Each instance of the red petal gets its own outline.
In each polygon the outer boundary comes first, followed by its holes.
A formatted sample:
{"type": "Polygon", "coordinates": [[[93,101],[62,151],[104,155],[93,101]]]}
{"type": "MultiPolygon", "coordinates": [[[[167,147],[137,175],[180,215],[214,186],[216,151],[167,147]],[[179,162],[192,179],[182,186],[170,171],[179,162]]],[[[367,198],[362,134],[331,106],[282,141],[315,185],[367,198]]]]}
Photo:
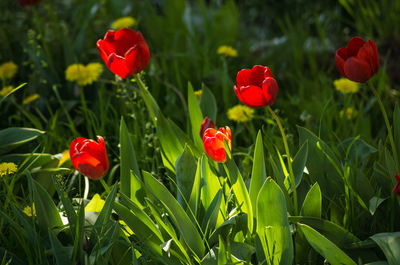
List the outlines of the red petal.
{"type": "Polygon", "coordinates": [[[344,65],[344,68],[345,76],[349,79],[353,81],[363,83],[367,81],[371,76],[371,71],[370,66],[367,61],[354,57],[350,57],[352,58],[347,59],[344,65]]]}
{"type": "Polygon", "coordinates": [[[252,85],[248,86],[243,86],[238,88],[238,93],[240,93],[240,97],[239,98],[242,102],[250,107],[255,108],[259,108],[265,106],[267,102],[264,96],[260,87],[256,86],[250,86],[252,85]]]}
{"type": "Polygon", "coordinates": [[[204,147],[207,154],[210,158],[217,162],[225,162],[226,160],[226,156],[223,141],[220,140],[214,137],[207,137],[204,141],[204,147]]]}
{"type": "Polygon", "coordinates": [[[257,86],[261,87],[263,80],[264,82],[265,76],[265,72],[267,72],[268,68],[260,65],[257,65],[252,68],[250,78],[250,85],[257,86]]]}
{"type": "Polygon", "coordinates": [[[131,29],[128,28],[124,28],[117,31],[116,30],[115,36],[115,40],[114,44],[115,46],[116,54],[122,57],[124,57],[128,50],[138,44],[138,36],[136,32],[131,29]]]}
{"type": "Polygon", "coordinates": [[[400,183],[400,174],[395,174],[394,176],[399,183],[400,183]]]}
{"type": "Polygon", "coordinates": [[[200,135],[201,139],[203,139],[204,133],[208,128],[214,128],[214,124],[212,120],[210,118],[206,117],[205,117],[202,123],[200,130],[200,135]]]}
{"type": "Polygon", "coordinates": [[[252,70],[250,69],[242,69],[242,70],[238,72],[236,79],[236,83],[237,87],[247,86],[251,84],[251,74],[252,70]]]}
{"type": "Polygon", "coordinates": [[[127,66],[126,59],[114,53],[112,53],[108,58],[106,65],[113,73],[121,77],[121,78],[125,78],[131,75],[130,73],[130,69],[127,66]]]}
{"type": "Polygon", "coordinates": [[[345,61],[348,57],[348,55],[347,48],[341,48],[336,51],[336,65],[339,72],[342,76],[346,76],[345,75],[343,68],[345,61]]]}
{"type": "Polygon", "coordinates": [[[115,45],[115,31],[111,30],[109,30],[105,35],[104,40],[101,40],[101,39],[97,41],[97,48],[108,56],[112,53],[114,53],[116,52],[115,45]]]}
{"type": "Polygon", "coordinates": [[[87,153],[82,153],[74,156],[73,159],[77,161],[78,167],[78,169],[82,175],[92,179],[98,179],[102,177],[106,171],[101,162],[94,157],[87,153]]]}
{"type": "Polygon", "coordinates": [[[349,57],[354,56],[356,56],[359,50],[366,42],[362,39],[359,37],[353,37],[350,41],[347,46],[348,54],[349,57]]]}
{"type": "Polygon", "coordinates": [[[372,56],[370,59],[371,59],[372,68],[373,72],[373,74],[377,73],[379,69],[379,60],[378,55],[377,48],[374,41],[370,40],[369,41],[368,43],[370,47],[370,52],[372,56]]]}
{"type": "Polygon", "coordinates": [[[264,81],[262,85],[262,92],[264,96],[267,103],[265,104],[267,105],[271,105],[275,102],[278,92],[278,86],[276,80],[272,77],[267,77],[264,81]]]}
{"type": "Polygon", "coordinates": [[[147,44],[145,43],[143,44],[139,44],[133,47],[126,53],[125,57],[127,64],[127,65],[130,70],[131,74],[135,74],[140,72],[146,68],[149,62],[150,56],[149,50],[147,44]]]}
{"type": "Polygon", "coordinates": [[[400,196],[400,183],[398,183],[394,186],[393,191],[397,196],[400,196]]]}

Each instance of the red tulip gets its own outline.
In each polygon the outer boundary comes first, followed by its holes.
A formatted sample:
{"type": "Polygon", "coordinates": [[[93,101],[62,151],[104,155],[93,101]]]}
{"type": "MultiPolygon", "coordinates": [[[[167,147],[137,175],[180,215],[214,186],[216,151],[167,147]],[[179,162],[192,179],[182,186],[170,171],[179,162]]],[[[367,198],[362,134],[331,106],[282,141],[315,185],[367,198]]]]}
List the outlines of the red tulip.
{"type": "Polygon", "coordinates": [[[150,56],[148,45],[140,32],[136,32],[129,28],[125,28],[115,31],[110,29],[105,35],[104,40],[101,39],[97,41],[97,47],[102,58],[109,69],[115,74],[123,78],[127,78],[127,77],[140,72],[146,68],[149,62],[150,56]]]}
{"type": "Polygon", "coordinates": [[[91,139],[87,139],[83,137],[80,137],[72,141],[70,148],[70,157],[73,164],[76,169],[80,171],[81,174],[91,179],[95,180],[99,179],[105,175],[108,170],[109,166],[105,144],[103,137],[97,135],[98,143],[91,139]]]}
{"type": "Polygon", "coordinates": [[[20,5],[23,6],[27,6],[32,5],[41,1],[42,0],[17,0],[20,5]]]}
{"type": "Polygon", "coordinates": [[[397,196],[400,196],[400,174],[395,174],[394,176],[396,179],[398,183],[394,186],[393,191],[397,196]]]}
{"type": "Polygon", "coordinates": [[[240,101],[241,101],[248,106],[254,108],[258,108],[273,104],[276,99],[278,91],[278,87],[277,83],[272,74],[269,68],[260,65],[256,65],[251,69],[244,69],[238,72],[236,79],[237,85],[233,88],[236,94],[240,101]]]}
{"type": "Polygon", "coordinates": [[[231,131],[230,129],[227,125],[225,128],[219,128],[218,132],[216,129],[212,128],[207,129],[204,134],[203,138],[203,142],[205,150],[209,157],[213,159],[214,161],[219,162],[224,162],[226,161],[226,157],[224,143],[224,139],[226,140],[231,150],[231,131]]]}
{"type": "Polygon", "coordinates": [[[202,123],[200,131],[200,136],[203,140],[204,132],[209,128],[215,128],[213,121],[210,118],[206,117],[205,117],[202,123]]]}
{"type": "Polygon", "coordinates": [[[367,42],[362,39],[358,37],[353,37],[348,44],[346,48],[341,48],[336,51],[336,62],[337,68],[341,75],[342,75],[353,81],[363,83],[369,80],[372,76],[378,72],[379,66],[379,62],[376,45],[375,45],[374,41],[370,40],[367,42]]]}

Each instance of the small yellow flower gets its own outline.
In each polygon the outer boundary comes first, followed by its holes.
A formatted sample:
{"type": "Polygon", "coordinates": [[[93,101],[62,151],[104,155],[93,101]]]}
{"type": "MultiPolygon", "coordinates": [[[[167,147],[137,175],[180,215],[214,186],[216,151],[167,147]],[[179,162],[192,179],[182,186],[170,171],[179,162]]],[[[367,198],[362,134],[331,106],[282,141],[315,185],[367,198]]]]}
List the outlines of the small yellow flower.
{"type": "Polygon", "coordinates": [[[40,96],[39,94],[34,94],[30,95],[28,97],[24,98],[22,103],[25,105],[33,102],[37,100],[40,96]]]}
{"type": "Polygon", "coordinates": [[[93,197],[91,201],[85,206],[85,212],[101,212],[102,209],[104,205],[105,201],[101,199],[100,195],[96,193],[93,197]]]}
{"type": "Polygon", "coordinates": [[[200,90],[194,91],[194,95],[195,95],[197,99],[200,99],[203,92],[203,91],[201,88],[200,90]]]}
{"type": "Polygon", "coordinates": [[[227,111],[227,115],[229,119],[238,122],[246,122],[252,120],[254,116],[254,109],[251,108],[244,105],[237,105],[231,108],[227,111]]]}
{"type": "Polygon", "coordinates": [[[83,86],[91,84],[97,80],[103,71],[103,66],[99,63],[89,63],[89,64],[85,66],[82,64],[73,64],[69,66],[68,67],[65,72],[66,79],[69,81],[73,82],[77,82],[78,85],[82,85],[83,86]]]}
{"type": "Polygon", "coordinates": [[[358,113],[357,110],[352,109],[354,108],[349,107],[347,108],[345,109],[347,110],[341,110],[339,114],[342,119],[344,115],[345,115],[347,119],[352,119],[356,117],[357,117],[358,113]]]}
{"type": "Polygon", "coordinates": [[[237,51],[237,50],[230,46],[224,45],[223,45],[219,47],[217,51],[217,54],[221,54],[227,57],[236,57],[238,56],[237,51]]]}
{"type": "Polygon", "coordinates": [[[32,216],[36,216],[36,212],[35,205],[33,202],[32,207],[28,206],[25,207],[23,211],[26,215],[32,217],[32,216]]]}
{"type": "Polygon", "coordinates": [[[0,177],[2,177],[6,175],[11,174],[9,175],[16,173],[18,169],[16,164],[11,162],[12,163],[4,162],[2,163],[0,163],[0,177]]]}
{"type": "Polygon", "coordinates": [[[3,87],[0,91],[0,96],[5,96],[14,89],[13,86],[7,86],[3,87]]]}
{"type": "Polygon", "coordinates": [[[14,62],[10,61],[8,62],[6,62],[0,65],[0,78],[3,79],[11,79],[17,73],[18,69],[18,67],[14,62]]]}
{"type": "Polygon", "coordinates": [[[359,83],[355,82],[352,81],[346,78],[342,78],[338,79],[333,82],[336,89],[337,90],[341,92],[346,94],[349,93],[357,93],[359,89],[359,83]]]}
{"type": "Polygon", "coordinates": [[[132,27],[137,25],[138,23],[136,19],[130,16],[124,16],[126,17],[122,17],[114,21],[111,26],[114,29],[119,29],[132,27]]]}

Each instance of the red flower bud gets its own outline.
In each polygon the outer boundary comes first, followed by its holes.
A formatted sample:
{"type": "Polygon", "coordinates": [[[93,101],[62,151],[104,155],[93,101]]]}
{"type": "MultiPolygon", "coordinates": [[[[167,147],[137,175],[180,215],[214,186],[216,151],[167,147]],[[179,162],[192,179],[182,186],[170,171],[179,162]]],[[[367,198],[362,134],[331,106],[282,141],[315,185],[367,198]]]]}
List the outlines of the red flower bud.
{"type": "Polygon", "coordinates": [[[148,45],[140,32],[136,32],[129,28],[125,28],[115,31],[110,29],[105,35],[104,40],[101,39],[97,41],[97,47],[102,58],[109,69],[115,74],[123,78],[127,78],[127,77],[140,72],[146,68],[149,62],[150,56],[148,45]]]}
{"type": "Polygon", "coordinates": [[[200,131],[200,135],[201,139],[203,139],[204,133],[208,128],[215,128],[213,121],[210,118],[206,117],[205,117],[202,123],[200,131]]]}
{"type": "Polygon", "coordinates": [[[396,179],[398,183],[394,186],[393,191],[397,196],[400,196],[400,174],[395,174],[394,176],[396,179]]]}
{"type": "Polygon", "coordinates": [[[107,154],[103,137],[97,136],[99,143],[91,139],[87,139],[83,137],[80,137],[72,141],[70,148],[70,157],[73,164],[76,169],[80,171],[81,174],[91,179],[95,180],[99,179],[104,176],[107,171],[108,171],[109,165],[107,154]]]}
{"type": "Polygon", "coordinates": [[[234,90],[237,96],[241,102],[250,107],[254,108],[258,108],[273,104],[276,99],[278,91],[278,87],[277,83],[272,74],[269,68],[260,65],[256,65],[251,69],[244,69],[238,72],[236,80],[236,86],[234,86],[234,90]]]}
{"type": "Polygon", "coordinates": [[[231,144],[231,131],[230,129],[227,125],[225,128],[219,128],[218,132],[216,129],[212,128],[207,129],[204,133],[203,140],[204,147],[207,154],[210,158],[217,162],[224,162],[226,161],[226,157],[224,143],[224,139],[226,140],[230,148],[230,150],[232,149],[231,144]]]}
{"type": "Polygon", "coordinates": [[[353,37],[348,44],[346,48],[341,48],[336,51],[336,62],[337,68],[340,74],[349,79],[353,81],[363,83],[369,80],[372,76],[378,72],[379,68],[379,62],[376,45],[375,45],[374,41],[370,40],[367,42],[362,39],[358,37],[353,37]]]}

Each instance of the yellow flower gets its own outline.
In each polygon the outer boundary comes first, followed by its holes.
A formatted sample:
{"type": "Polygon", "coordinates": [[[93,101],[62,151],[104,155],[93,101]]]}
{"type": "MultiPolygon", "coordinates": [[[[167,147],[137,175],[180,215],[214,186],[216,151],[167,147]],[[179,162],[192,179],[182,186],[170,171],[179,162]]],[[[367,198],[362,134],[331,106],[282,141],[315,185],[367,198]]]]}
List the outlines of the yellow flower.
{"type": "Polygon", "coordinates": [[[105,201],[101,199],[100,195],[99,194],[95,194],[92,199],[85,207],[85,212],[101,212],[102,209],[104,205],[105,201]]]}
{"type": "Polygon", "coordinates": [[[26,215],[31,217],[32,216],[36,216],[36,212],[35,205],[33,202],[32,207],[28,206],[25,207],[23,211],[26,215]]]}
{"type": "Polygon", "coordinates": [[[10,61],[5,63],[4,63],[0,65],[0,78],[3,79],[10,79],[17,73],[18,69],[18,67],[14,62],[10,61]]]}
{"type": "Polygon", "coordinates": [[[0,177],[2,177],[9,174],[14,174],[18,169],[16,164],[11,162],[12,163],[2,162],[4,163],[0,163],[0,177]]]}
{"type": "Polygon", "coordinates": [[[111,26],[114,29],[119,29],[132,27],[137,25],[138,23],[136,19],[130,16],[124,16],[126,17],[122,17],[114,21],[111,26]]]}
{"type": "Polygon", "coordinates": [[[356,82],[354,82],[346,78],[342,78],[338,79],[333,82],[336,89],[337,90],[341,92],[346,94],[349,93],[357,93],[359,89],[359,84],[356,82]]]}
{"type": "Polygon", "coordinates": [[[357,110],[352,109],[354,108],[349,107],[347,108],[345,109],[347,110],[341,110],[339,114],[342,119],[345,114],[346,116],[347,119],[352,119],[356,117],[357,117],[358,113],[357,110]]]}
{"type": "Polygon", "coordinates": [[[6,86],[4,87],[0,90],[0,96],[5,96],[14,89],[13,88],[12,86],[6,86]]]}
{"type": "Polygon", "coordinates": [[[221,54],[227,57],[236,57],[238,56],[237,51],[237,50],[230,46],[224,45],[223,45],[219,47],[217,51],[217,54],[221,54]]]}
{"type": "Polygon", "coordinates": [[[22,103],[25,105],[35,101],[41,96],[38,94],[33,94],[31,95],[27,96],[29,97],[24,98],[22,103]]]}
{"type": "Polygon", "coordinates": [[[201,88],[200,90],[194,91],[194,95],[195,95],[197,99],[200,99],[203,92],[203,91],[201,88]]]}
{"type": "Polygon", "coordinates": [[[103,71],[103,66],[99,63],[89,63],[89,64],[85,66],[82,64],[73,64],[69,66],[68,67],[65,72],[66,79],[72,82],[76,81],[78,85],[82,85],[83,86],[91,84],[97,80],[103,71]]]}
{"type": "Polygon", "coordinates": [[[228,118],[237,122],[246,122],[252,120],[254,116],[254,109],[251,108],[244,105],[236,105],[228,110],[227,113],[228,118]]]}

